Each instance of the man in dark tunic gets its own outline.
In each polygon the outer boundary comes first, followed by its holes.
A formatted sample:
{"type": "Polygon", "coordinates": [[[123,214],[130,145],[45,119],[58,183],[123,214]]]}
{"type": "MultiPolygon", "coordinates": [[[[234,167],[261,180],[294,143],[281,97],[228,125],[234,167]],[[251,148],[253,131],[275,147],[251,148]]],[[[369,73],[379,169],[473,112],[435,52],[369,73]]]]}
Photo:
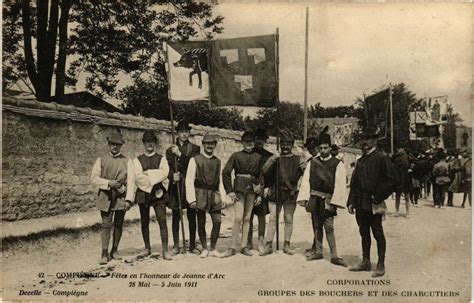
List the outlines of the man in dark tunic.
{"type": "Polygon", "coordinates": [[[221,160],[213,154],[217,144],[217,136],[210,134],[205,134],[202,139],[203,149],[202,153],[190,159],[186,176],[186,197],[190,207],[197,210],[198,228],[198,233],[203,249],[200,255],[201,258],[205,258],[209,255],[216,257],[224,257],[221,253],[216,250],[216,246],[220,231],[221,223],[221,210],[225,205],[225,200],[226,196],[221,177],[221,160]],[[212,229],[210,239],[210,251],[208,248],[206,231],[205,227],[206,223],[206,213],[210,214],[212,222],[212,229]]]}
{"type": "Polygon", "coordinates": [[[336,243],[334,231],[334,216],[337,216],[336,207],[344,208],[344,204],[346,197],[346,170],[343,162],[335,157],[331,154],[330,136],[323,132],[319,137],[317,142],[319,155],[313,158],[307,166],[305,170],[301,184],[300,191],[297,200],[300,205],[305,205],[307,210],[311,213],[312,217],[314,232],[314,237],[316,244],[310,254],[307,255],[307,261],[323,259],[322,243],[323,237],[323,227],[326,232],[327,240],[329,244],[331,255],[331,263],[342,266],[346,266],[345,262],[337,255],[336,243]]]}
{"type": "Polygon", "coordinates": [[[397,172],[399,180],[399,185],[395,193],[395,206],[396,210],[395,217],[399,217],[399,212],[402,194],[404,196],[406,212],[405,218],[409,218],[409,209],[410,205],[409,200],[410,192],[410,188],[409,184],[410,180],[409,174],[410,164],[409,158],[404,148],[400,146],[393,157],[393,164],[397,172]]]}
{"type": "Polygon", "coordinates": [[[145,257],[151,255],[151,246],[149,233],[150,213],[150,206],[154,209],[160,230],[163,257],[166,261],[172,259],[168,249],[168,232],[166,214],[166,204],[168,200],[166,192],[169,183],[168,179],[169,167],[166,158],[156,152],[158,141],[154,131],[150,130],[146,130],[143,135],[142,139],[145,149],[144,153],[140,155],[129,163],[128,171],[127,190],[126,201],[132,203],[133,201],[138,204],[140,212],[142,236],[145,244],[145,250],[139,257],[145,257]]]}
{"type": "Polygon", "coordinates": [[[355,214],[360,233],[362,240],[362,248],[363,260],[357,265],[349,269],[352,271],[371,271],[370,255],[371,239],[370,230],[371,230],[377,242],[378,260],[377,266],[372,276],[377,277],[383,276],[385,272],[385,262],[386,240],[383,232],[382,221],[382,217],[386,211],[385,200],[395,191],[399,183],[397,173],[388,156],[377,150],[377,141],[378,135],[375,130],[369,129],[362,137],[362,147],[363,155],[357,162],[351,181],[347,205],[350,214],[355,214]]]}
{"type": "Polygon", "coordinates": [[[296,207],[296,200],[298,188],[298,182],[303,173],[304,159],[301,157],[292,153],[294,139],[292,135],[288,133],[284,133],[280,138],[281,146],[281,156],[277,153],[270,157],[264,165],[263,170],[264,175],[268,178],[269,182],[265,185],[269,192],[269,205],[270,213],[269,224],[265,240],[266,241],[264,253],[259,254],[263,256],[273,253],[272,244],[280,211],[283,207],[285,224],[284,231],[284,245],[283,250],[285,254],[293,255],[294,253],[290,246],[290,242],[293,229],[293,217],[296,207]],[[278,202],[276,196],[278,193],[278,202]]]}
{"type": "Polygon", "coordinates": [[[196,227],[197,225],[196,210],[189,207],[185,194],[185,186],[184,182],[189,161],[194,156],[199,155],[200,151],[200,147],[194,144],[189,141],[190,132],[191,128],[185,120],[179,122],[176,128],[178,135],[176,145],[173,145],[167,149],[166,156],[169,166],[169,177],[170,182],[169,195],[169,202],[168,207],[172,209],[172,229],[174,245],[172,251],[174,255],[179,253],[179,236],[180,218],[178,194],[178,183],[180,190],[181,206],[183,210],[186,209],[189,229],[189,242],[190,244],[189,251],[195,254],[200,254],[200,252],[196,247],[196,227]]]}
{"type": "Polygon", "coordinates": [[[243,150],[232,154],[228,160],[223,170],[222,174],[223,184],[229,200],[234,201],[234,216],[232,232],[232,242],[231,246],[226,252],[224,256],[229,257],[235,255],[237,247],[238,237],[241,230],[242,232],[241,253],[247,256],[252,256],[251,252],[246,245],[248,241],[250,218],[254,204],[257,205],[261,203],[263,190],[263,180],[261,171],[262,167],[261,156],[253,150],[255,140],[255,136],[253,132],[247,131],[242,135],[243,150]],[[233,170],[235,175],[234,183],[232,185],[231,176],[233,170]]]}
{"type": "MultiPolygon", "coordinates": [[[[262,252],[264,248],[264,242],[266,222],[266,216],[269,212],[268,203],[268,198],[264,196],[261,203],[253,208],[252,213],[250,219],[250,224],[249,229],[248,242],[247,246],[251,251],[253,248],[253,222],[254,214],[258,215],[258,246],[259,252],[262,252]]],[[[255,143],[254,152],[260,154],[262,158],[262,163],[265,163],[273,154],[265,149],[264,146],[268,137],[265,129],[260,128],[255,130],[255,143]]],[[[264,177],[264,183],[268,183],[269,181],[267,177],[264,177]]]]}
{"type": "Polygon", "coordinates": [[[102,219],[101,231],[102,253],[100,261],[101,266],[108,263],[112,259],[121,259],[117,254],[118,247],[122,234],[122,230],[125,213],[132,205],[125,201],[125,197],[127,176],[127,167],[128,159],[119,151],[124,142],[120,133],[113,133],[107,138],[109,150],[107,154],[97,159],[93,167],[91,175],[91,180],[92,184],[98,191],[96,203],[97,207],[100,211],[102,219]],[[109,256],[108,250],[112,226],[113,228],[113,234],[112,249],[109,256]]]}

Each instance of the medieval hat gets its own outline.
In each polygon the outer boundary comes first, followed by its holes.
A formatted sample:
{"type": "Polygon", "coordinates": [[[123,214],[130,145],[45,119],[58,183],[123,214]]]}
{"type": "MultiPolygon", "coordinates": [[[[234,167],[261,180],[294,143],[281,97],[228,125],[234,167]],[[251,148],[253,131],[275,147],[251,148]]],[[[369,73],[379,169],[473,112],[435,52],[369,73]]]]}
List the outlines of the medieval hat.
{"type": "Polygon", "coordinates": [[[121,134],[117,132],[113,132],[108,138],[107,136],[107,140],[109,143],[120,144],[124,144],[124,141],[121,134]]]}
{"type": "Polygon", "coordinates": [[[142,141],[144,142],[155,141],[156,143],[157,139],[155,132],[152,130],[145,130],[145,132],[143,134],[142,141]]]}
{"type": "Polygon", "coordinates": [[[319,135],[318,138],[318,145],[326,144],[331,145],[331,138],[329,134],[327,133],[329,129],[329,128],[327,125],[319,135]]]}
{"type": "Polygon", "coordinates": [[[262,128],[259,128],[255,130],[255,137],[258,138],[265,139],[265,140],[269,138],[267,134],[266,129],[262,128]]]}
{"type": "Polygon", "coordinates": [[[304,147],[308,149],[312,149],[318,146],[318,142],[317,138],[313,137],[309,137],[308,139],[307,137],[306,143],[305,141],[304,147]]]}
{"type": "Polygon", "coordinates": [[[186,120],[180,120],[176,128],[177,131],[181,131],[182,130],[187,131],[191,130],[191,128],[186,120]]]}
{"type": "Polygon", "coordinates": [[[241,140],[244,141],[253,141],[255,140],[255,136],[253,132],[251,131],[245,131],[242,136],[241,140]]]}
{"type": "Polygon", "coordinates": [[[217,143],[218,139],[217,136],[209,133],[207,133],[203,136],[202,143],[213,143],[211,142],[217,143]]]}
{"type": "Polygon", "coordinates": [[[280,142],[289,142],[293,143],[295,140],[293,135],[289,132],[283,132],[280,136],[280,142]]]}

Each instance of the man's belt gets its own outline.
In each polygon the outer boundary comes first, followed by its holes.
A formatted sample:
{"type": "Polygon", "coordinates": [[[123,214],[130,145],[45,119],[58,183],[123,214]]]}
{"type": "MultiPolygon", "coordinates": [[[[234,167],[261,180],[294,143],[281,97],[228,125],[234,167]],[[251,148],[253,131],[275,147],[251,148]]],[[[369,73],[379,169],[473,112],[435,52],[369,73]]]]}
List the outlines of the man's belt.
{"type": "Polygon", "coordinates": [[[253,178],[253,175],[249,174],[236,174],[236,177],[251,178],[253,178]]]}
{"type": "Polygon", "coordinates": [[[315,190],[311,190],[310,193],[310,195],[318,196],[318,197],[330,199],[332,198],[332,194],[330,194],[322,192],[315,190]]]}

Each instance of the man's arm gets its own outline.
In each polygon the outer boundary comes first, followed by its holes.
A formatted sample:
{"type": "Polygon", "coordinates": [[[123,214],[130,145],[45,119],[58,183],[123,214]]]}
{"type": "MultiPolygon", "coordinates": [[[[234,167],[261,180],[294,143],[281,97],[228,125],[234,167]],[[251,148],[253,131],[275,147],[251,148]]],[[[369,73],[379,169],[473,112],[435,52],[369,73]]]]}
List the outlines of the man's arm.
{"type": "Polygon", "coordinates": [[[91,181],[92,185],[96,187],[97,189],[110,190],[109,182],[113,180],[110,180],[99,177],[101,176],[101,158],[98,158],[95,163],[92,170],[91,175],[91,181]]]}
{"type": "Polygon", "coordinates": [[[393,193],[399,184],[399,178],[397,173],[392,163],[388,157],[384,156],[379,160],[380,170],[379,168],[380,175],[378,176],[378,180],[372,180],[377,183],[373,197],[374,197],[374,203],[377,204],[381,203],[393,193]]]}
{"type": "Polygon", "coordinates": [[[136,184],[136,172],[134,168],[133,160],[129,160],[127,164],[127,184],[126,201],[134,202],[137,187],[136,184]]]}
{"type": "Polygon", "coordinates": [[[196,163],[193,156],[189,161],[188,167],[187,169],[185,181],[186,199],[189,203],[195,202],[196,200],[196,196],[194,183],[196,174],[196,163]]]}
{"type": "Polygon", "coordinates": [[[228,160],[222,172],[222,180],[226,193],[228,194],[235,191],[234,190],[232,184],[231,178],[231,174],[234,168],[234,154],[232,154],[228,160]]]}
{"type": "Polygon", "coordinates": [[[165,157],[162,157],[159,168],[158,169],[154,169],[148,170],[147,171],[149,177],[150,183],[152,186],[159,183],[163,182],[164,180],[168,178],[169,172],[170,171],[169,167],[168,162],[165,157]]]}
{"type": "Polygon", "coordinates": [[[311,161],[306,167],[302,178],[301,185],[297,198],[297,201],[308,201],[310,198],[310,177],[311,161]]]}
{"type": "Polygon", "coordinates": [[[341,161],[336,167],[334,192],[330,203],[334,205],[344,207],[343,205],[346,198],[346,171],[344,163],[341,161]]]}

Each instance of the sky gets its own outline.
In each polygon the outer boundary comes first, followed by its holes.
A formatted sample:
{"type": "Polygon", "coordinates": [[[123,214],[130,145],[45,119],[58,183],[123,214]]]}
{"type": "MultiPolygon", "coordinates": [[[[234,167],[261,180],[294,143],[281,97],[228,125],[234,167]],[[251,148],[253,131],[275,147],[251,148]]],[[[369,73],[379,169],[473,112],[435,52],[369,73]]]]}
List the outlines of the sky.
{"type": "Polygon", "coordinates": [[[403,82],[419,97],[446,95],[467,124],[471,125],[472,38],[471,8],[469,3],[458,4],[434,3],[334,3],[316,4],[311,2],[294,4],[276,3],[255,3],[239,4],[224,0],[215,8],[215,13],[224,16],[224,33],[215,38],[231,38],[275,33],[277,26],[279,30],[280,76],[280,101],[304,102],[305,10],[309,6],[308,105],[319,102],[324,106],[351,105],[356,97],[369,94],[381,86],[403,82]]]}

